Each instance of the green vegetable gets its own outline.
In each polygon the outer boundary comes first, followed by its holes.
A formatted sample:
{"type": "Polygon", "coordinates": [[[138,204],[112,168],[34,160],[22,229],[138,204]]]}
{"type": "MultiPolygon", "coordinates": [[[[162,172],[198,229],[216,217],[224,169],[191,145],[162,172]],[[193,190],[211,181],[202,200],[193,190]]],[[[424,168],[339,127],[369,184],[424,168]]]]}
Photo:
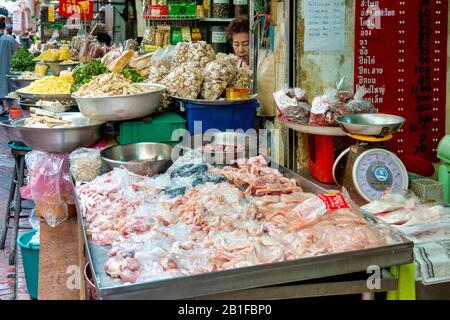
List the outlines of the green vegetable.
{"type": "Polygon", "coordinates": [[[121,74],[135,83],[143,82],[147,79],[144,77],[140,76],[139,72],[135,69],[124,69],[121,74]]]}
{"type": "Polygon", "coordinates": [[[74,68],[72,73],[74,81],[71,87],[71,91],[74,92],[78,90],[82,85],[87,83],[91,81],[93,76],[98,76],[96,75],[104,74],[109,72],[107,66],[98,60],[94,60],[87,63],[79,64],[74,68]]]}
{"type": "Polygon", "coordinates": [[[11,63],[11,70],[14,71],[20,71],[22,72],[27,71],[34,71],[34,68],[36,63],[34,60],[34,55],[30,53],[26,47],[25,46],[21,46],[16,52],[12,58],[11,63]]]}

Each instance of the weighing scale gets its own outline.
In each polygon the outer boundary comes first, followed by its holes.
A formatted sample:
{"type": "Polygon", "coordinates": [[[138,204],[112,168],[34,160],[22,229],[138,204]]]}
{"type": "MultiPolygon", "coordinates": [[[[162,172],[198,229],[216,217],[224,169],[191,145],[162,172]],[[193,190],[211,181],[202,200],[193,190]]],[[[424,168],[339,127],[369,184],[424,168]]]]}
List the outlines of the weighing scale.
{"type": "Polygon", "coordinates": [[[348,115],[337,119],[343,130],[351,137],[357,141],[357,143],[348,148],[337,157],[333,167],[333,176],[335,181],[340,187],[344,187],[349,193],[353,200],[359,203],[368,202],[381,198],[387,190],[400,190],[407,189],[408,185],[408,175],[405,166],[397,156],[383,147],[383,142],[393,138],[392,133],[398,130],[404,122],[403,118],[387,115],[371,114],[373,115],[348,115]]]}

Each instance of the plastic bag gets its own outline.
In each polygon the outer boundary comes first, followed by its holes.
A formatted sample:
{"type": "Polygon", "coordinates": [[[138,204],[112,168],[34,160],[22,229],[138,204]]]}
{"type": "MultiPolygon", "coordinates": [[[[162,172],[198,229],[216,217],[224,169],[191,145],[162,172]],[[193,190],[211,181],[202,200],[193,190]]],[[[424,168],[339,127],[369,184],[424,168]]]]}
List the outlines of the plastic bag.
{"type": "Polygon", "coordinates": [[[276,91],[275,80],[275,75],[276,71],[275,66],[275,53],[271,50],[260,50],[258,54],[257,74],[257,81],[256,79],[257,86],[258,100],[261,106],[257,111],[259,116],[272,116],[276,115],[276,106],[275,106],[272,94],[276,91]]]}
{"type": "Polygon", "coordinates": [[[31,195],[36,204],[36,208],[50,226],[54,227],[66,220],[69,216],[69,205],[74,205],[74,197],[72,185],[70,180],[69,161],[69,155],[65,154],[47,153],[33,150],[25,156],[27,167],[29,171],[29,186],[31,191],[31,195]]]}
{"type": "Polygon", "coordinates": [[[354,113],[375,113],[378,111],[377,110],[373,104],[369,101],[368,100],[364,100],[364,96],[367,92],[367,90],[362,86],[358,86],[355,94],[353,99],[348,102],[347,105],[350,110],[354,113]]]}
{"type": "Polygon", "coordinates": [[[327,95],[322,95],[324,96],[319,96],[315,98],[312,102],[312,106],[310,115],[309,120],[309,125],[326,126],[327,124],[327,116],[330,111],[330,101],[327,95]]]}
{"type": "Polygon", "coordinates": [[[170,45],[168,47],[163,49],[163,48],[158,49],[153,55],[151,59],[151,64],[154,65],[164,65],[168,68],[170,69],[171,64],[174,58],[174,56],[176,52],[176,46],[170,45]]]}
{"type": "Polygon", "coordinates": [[[173,58],[171,62],[171,68],[175,68],[188,62],[188,57],[187,59],[189,48],[190,50],[189,43],[184,42],[180,42],[175,46],[173,58]]]}
{"type": "Polygon", "coordinates": [[[192,63],[198,67],[205,68],[207,64],[215,59],[215,54],[214,50],[211,45],[203,41],[192,43],[194,42],[189,42],[189,49],[187,53],[187,62],[192,63]]]}
{"type": "Polygon", "coordinates": [[[70,170],[77,182],[89,182],[93,180],[101,174],[101,170],[102,164],[100,153],[97,149],[79,148],[71,153],[69,157],[70,161],[70,170]]]}
{"type": "Polygon", "coordinates": [[[202,97],[207,100],[215,100],[219,98],[223,93],[228,86],[232,83],[238,73],[238,69],[235,63],[233,56],[230,56],[223,54],[218,55],[218,59],[207,64],[203,72],[204,80],[201,92],[202,97]]]}
{"type": "Polygon", "coordinates": [[[281,114],[285,120],[302,124],[306,124],[309,122],[309,118],[311,107],[308,103],[305,96],[305,90],[298,88],[292,89],[285,89],[274,93],[274,98],[277,104],[278,109],[281,114]]]}
{"type": "Polygon", "coordinates": [[[30,214],[28,218],[28,220],[33,230],[39,230],[40,228],[40,217],[37,215],[36,210],[37,209],[33,209],[30,214]]]}
{"type": "Polygon", "coordinates": [[[179,66],[170,73],[162,80],[162,84],[166,85],[167,90],[170,95],[179,97],[184,98],[196,99],[201,91],[201,87],[203,79],[202,71],[198,69],[198,68],[191,64],[187,64],[179,66]]]}

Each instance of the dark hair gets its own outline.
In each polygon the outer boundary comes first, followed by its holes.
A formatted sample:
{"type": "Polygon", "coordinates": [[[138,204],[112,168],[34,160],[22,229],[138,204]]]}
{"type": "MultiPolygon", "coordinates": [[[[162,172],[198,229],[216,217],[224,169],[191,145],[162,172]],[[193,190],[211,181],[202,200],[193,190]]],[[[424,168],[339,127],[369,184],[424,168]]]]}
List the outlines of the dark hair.
{"type": "Polygon", "coordinates": [[[112,41],[111,37],[106,33],[102,33],[102,32],[97,34],[97,39],[100,43],[104,43],[108,46],[110,46],[112,41]]]}
{"type": "Polygon", "coordinates": [[[247,16],[241,16],[236,18],[229,24],[230,25],[226,28],[227,36],[230,42],[231,40],[232,42],[233,36],[234,34],[239,33],[248,33],[249,31],[249,20],[247,16]]]}
{"type": "Polygon", "coordinates": [[[0,15],[0,29],[5,29],[6,25],[6,17],[4,15],[0,15]]]}

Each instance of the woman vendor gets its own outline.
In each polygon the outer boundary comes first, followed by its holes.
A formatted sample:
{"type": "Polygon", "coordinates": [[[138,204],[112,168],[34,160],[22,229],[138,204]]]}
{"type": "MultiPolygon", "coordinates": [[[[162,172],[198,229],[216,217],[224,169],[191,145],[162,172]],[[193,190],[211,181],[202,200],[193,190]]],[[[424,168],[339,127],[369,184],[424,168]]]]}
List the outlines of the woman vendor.
{"type": "Polygon", "coordinates": [[[242,16],[234,19],[227,28],[227,35],[229,40],[232,44],[234,52],[239,58],[237,63],[239,67],[248,70],[249,68],[249,21],[246,16],[242,16]]]}

